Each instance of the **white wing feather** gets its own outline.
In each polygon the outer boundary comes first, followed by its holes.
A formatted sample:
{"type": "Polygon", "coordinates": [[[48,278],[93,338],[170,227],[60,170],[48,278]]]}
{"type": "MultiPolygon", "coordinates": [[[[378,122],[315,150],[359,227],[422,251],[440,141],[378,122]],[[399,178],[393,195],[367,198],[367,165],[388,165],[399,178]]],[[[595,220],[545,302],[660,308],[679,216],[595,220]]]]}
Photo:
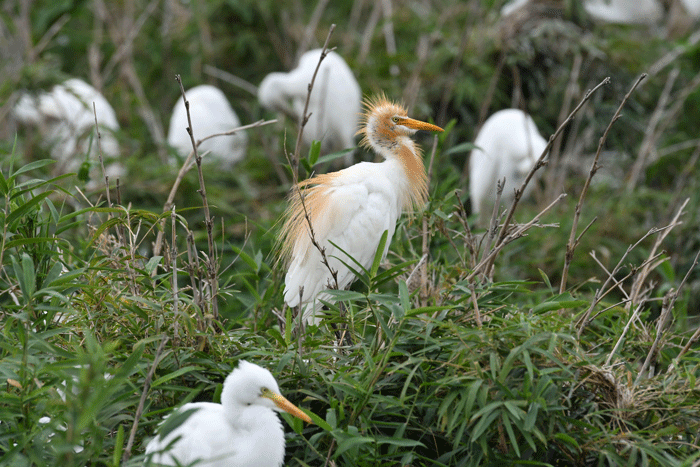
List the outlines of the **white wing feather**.
{"type": "MultiPolygon", "coordinates": [[[[354,274],[343,262],[358,270],[355,260],[367,270],[371,265],[384,230],[388,230],[388,239],[382,255],[386,255],[400,212],[399,203],[391,182],[385,174],[387,167],[387,162],[378,164],[372,163],[361,163],[344,170],[326,193],[328,200],[314,227],[314,234],[320,245],[325,248],[325,254],[331,267],[337,272],[338,288],[342,290],[355,280],[354,274]],[[345,253],[351,256],[355,261],[349,258],[345,253]]],[[[320,252],[312,245],[307,235],[296,240],[301,247],[296,248],[286,276],[284,297],[289,306],[298,306],[300,286],[304,288],[302,302],[310,301],[329,285],[332,278],[327,266],[323,264],[320,252]]]]}

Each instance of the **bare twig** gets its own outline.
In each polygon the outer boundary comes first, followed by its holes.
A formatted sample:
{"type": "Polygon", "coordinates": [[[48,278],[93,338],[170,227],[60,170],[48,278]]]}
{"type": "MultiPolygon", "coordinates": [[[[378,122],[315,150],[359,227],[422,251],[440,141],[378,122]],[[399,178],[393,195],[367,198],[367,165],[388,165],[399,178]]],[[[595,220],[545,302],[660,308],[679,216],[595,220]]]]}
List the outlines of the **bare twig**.
{"type": "MultiPolygon", "coordinates": [[[[210,214],[202,168],[202,158],[197,151],[189,108],[189,101],[187,101],[183,85],[179,73],[176,78],[181,90],[186,110],[188,121],[188,125],[187,129],[195,155],[196,164],[197,163],[200,187],[198,191],[202,197],[205,219],[205,224],[207,232],[208,250],[206,265],[207,278],[211,292],[211,296],[209,298],[211,302],[211,313],[214,319],[218,319],[218,258],[213,239],[213,219],[210,214]]],[[[207,309],[206,305],[203,301],[200,305],[203,311],[207,309]]]]}
{"type": "Polygon", "coordinates": [[[514,226],[508,233],[504,239],[497,244],[493,246],[486,256],[482,258],[465,280],[470,281],[479,274],[487,276],[493,265],[496,257],[505,246],[515,240],[524,236],[527,231],[538,223],[540,218],[558,202],[567,195],[561,193],[556,199],[541,211],[531,220],[527,223],[514,226]]]}
{"type": "Polygon", "coordinates": [[[226,82],[244,90],[257,97],[258,87],[247,81],[237,76],[208,64],[205,64],[203,68],[204,73],[226,82]]]}
{"type": "MultiPolygon", "coordinates": [[[[637,303],[639,299],[643,285],[650,273],[658,264],[649,263],[645,267],[641,268],[632,285],[630,295],[630,303],[633,305],[637,303]]],[[[675,216],[667,226],[656,239],[652,248],[649,254],[650,257],[655,256],[658,249],[660,248],[661,244],[674,227],[680,225],[679,219],[685,207],[690,200],[688,197],[678,210],[675,216]]]]}
{"type": "MultiPolygon", "coordinates": [[[[193,165],[195,151],[193,149],[188,156],[180,169],[172,186],[163,208],[164,213],[171,210],[177,191],[185,175],[193,165]]],[[[207,136],[197,141],[196,145],[197,149],[201,143],[211,138],[226,135],[234,134],[241,131],[266,125],[276,123],[277,119],[268,121],[261,120],[251,124],[242,126],[228,131],[207,136]]],[[[159,255],[162,249],[162,240],[164,232],[161,228],[157,235],[153,250],[155,256],[159,255]]],[[[161,226],[164,226],[165,219],[161,219],[161,226]]]]}
{"type": "MultiPolygon", "coordinates": [[[[327,47],[332,33],[336,25],[332,23],[315,71],[311,81],[308,86],[308,92],[304,110],[302,114],[294,153],[290,160],[289,155],[285,149],[285,156],[292,170],[293,184],[293,189],[299,198],[309,230],[309,235],[312,245],[321,253],[322,263],[330,272],[333,283],[327,284],[332,288],[338,289],[337,271],[331,267],[325,253],[325,248],[318,243],[308,210],[307,209],[304,196],[299,185],[298,176],[298,168],[300,144],[302,137],[304,128],[309,119],[308,109],[310,98],[318,71],[323,60],[327,54],[327,47]]],[[[300,294],[300,320],[304,312],[300,294]]],[[[299,294],[304,293],[301,287],[299,294]]],[[[299,334],[302,328],[300,326],[299,334]]]]}
{"type": "MultiPolygon", "coordinates": [[[[310,116],[308,113],[308,108],[309,106],[311,93],[319,70],[322,62],[327,55],[329,42],[336,25],[332,24],[329,29],[329,31],[320,56],[319,61],[308,87],[307,99],[306,100],[303,112],[300,116],[299,127],[295,149],[291,164],[292,170],[295,174],[298,174],[298,169],[299,157],[303,132],[310,116]]],[[[298,175],[295,179],[298,179],[298,175]]]]}
{"type": "MultiPolygon", "coordinates": [[[[427,259],[429,255],[430,232],[428,226],[428,217],[427,213],[424,213],[422,219],[422,257],[427,257],[421,269],[421,306],[427,306],[427,301],[429,292],[428,281],[428,263],[427,259]]],[[[432,170],[438,143],[438,137],[436,134],[433,139],[433,143],[430,160],[427,173],[427,183],[430,184],[432,174],[432,170]]]]}
{"type": "Polygon", "coordinates": [[[303,53],[307,51],[323,14],[330,0],[319,0],[314,10],[305,30],[297,51],[297,61],[303,53]]]}
{"type": "Polygon", "coordinates": [[[179,343],[179,300],[178,285],[177,248],[176,226],[177,221],[175,205],[173,205],[171,211],[171,238],[172,238],[170,247],[171,259],[170,261],[172,270],[172,289],[173,311],[174,327],[173,331],[174,343],[177,347],[179,343]]]}
{"type": "Polygon", "coordinates": [[[534,175],[535,172],[545,164],[544,160],[554,141],[574,117],[583,106],[598,89],[605,85],[609,84],[611,78],[607,77],[591,90],[587,91],[583,98],[556,131],[549,139],[547,144],[542,153],[532,168],[519,188],[515,191],[515,195],[505,221],[503,222],[496,245],[497,246],[503,241],[508,234],[509,228],[511,222],[516,208],[523,194],[526,187],[534,175]]]}
{"type": "Polygon", "coordinates": [[[154,357],[154,360],[144,382],[144,386],[137,409],[134,415],[134,420],[127,444],[122,457],[122,465],[126,466],[128,460],[129,460],[140,418],[144,408],[146,399],[155,370],[160,360],[161,355],[168,340],[167,336],[164,335],[154,357]]]}
{"type": "MultiPolygon", "coordinates": [[[[599,289],[596,290],[594,297],[588,309],[576,324],[577,330],[577,336],[580,337],[583,331],[591,321],[590,317],[593,310],[606,294],[610,292],[615,286],[608,289],[608,285],[611,281],[615,281],[614,277],[622,266],[624,260],[630,252],[648,237],[662,230],[658,228],[652,228],[636,242],[632,245],[628,247],[626,251],[619,260],[617,264],[613,269],[608,278],[599,289]]],[[[637,272],[637,269],[633,269],[623,280],[637,272]]],[[[644,264],[649,261],[654,261],[659,255],[653,257],[646,260],[644,264]]]]}
{"type": "Polygon", "coordinates": [[[681,70],[677,67],[672,69],[668,76],[663,90],[658,100],[657,105],[650,118],[646,129],[644,133],[644,137],[639,149],[639,153],[630,171],[627,182],[627,190],[630,191],[634,189],[641,175],[642,170],[645,166],[649,156],[660,135],[658,127],[661,122],[666,116],[666,108],[675,82],[681,70]]]}
{"type": "MultiPolygon", "coordinates": [[[[548,197],[556,193],[564,191],[564,182],[566,175],[566,167],[562,160],[561,149],[563,139],[560,135],[554,142],[549,155],[549,164],[546,176],[547,180],[545,184],[548,197]]],[[[565,91],[563,104],[558,117],[558,125],[564,121],[570,110],[574,97],[580,93],[580,88],[578,83],[582,62],[582,57],[581,53],[577,53],[574,59],[568,83],[565,91]]]]}
{"type": "Polygon", "coordinates": [[[627,93],[623,99],[599,141],[598,147],[587,178],[585,182],[574,210],[574,214],[572,226],[566,248],[565,258],[559,290],[559,293],[563,293],[566,289],[569,268],[573,259],[574,253],[580,239],[580,235],[577,239],[577,231],[584,200],[589,188],[593,177],[599,168],[598,163],[600,154],[609,132],[612,126],[619,118],[623,107],[633,92],[639,84],[647,75],[642,74],[627,93]]]}
{"type": "MultiPolygon", "coordinates": [[[[661,313],[657,321],[657,331],[655,339],[641,368],[635,380],[635,386],[639,383],[642,377],[651,364],[652,360],[656,358],[658,348],[662,339],[667,331],[671,315],[673,308],[682,288],[685,284],[690,275],[691,271],[697,266],[700,255],[699,251],[695,257],[693,262],[677,289],[672,289],[665,295],[661,313]]],[[[682,354],[687,350],[687,345],[674,361],[674,363],[680,360],[682,354]]],[[[674,365],[672,364],[669,369],[669,373],[674,365]]]]}

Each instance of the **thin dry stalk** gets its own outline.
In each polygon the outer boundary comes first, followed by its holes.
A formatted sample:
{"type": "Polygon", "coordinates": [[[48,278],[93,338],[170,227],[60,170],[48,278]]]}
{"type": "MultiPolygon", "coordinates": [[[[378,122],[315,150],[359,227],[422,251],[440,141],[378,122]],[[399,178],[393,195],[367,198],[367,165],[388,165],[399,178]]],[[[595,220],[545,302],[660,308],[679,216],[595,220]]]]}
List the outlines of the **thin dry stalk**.
{"type": "Polygon", "coordinates": [[[228,72],[207,64],[205,64],[203,68],[204,73],[226,82],[246,91],[256,97],[258,92],[258,87],[243,79],[228,72]]]}
{"type": "Polygon", "coordinates": [[[632,170],[635,179],[633,182],[631,176],[628,182],[628,190],[634,189],[632,183],[636,184],[643,172],[644,167],[657,161],[660,157],[656,151],[657,142],[661,136],[672,122],[676,121],[678,116],[682,110],[688,97],[700,87],[700,71],[693,78],[690,83],[674,96],[668,109],[659,119],[655,124],[655,130],[651,136],[648,129],[645,135],[645,140],[649,140],[648,144],[643,144],[643,149],[645,149],[645,156],[642,161],[638,158],[632,170]],[[639,162],[640,166],[636,167],[639,162]]]}
{"type": "MultiPolygon", "coordinates": [[[[164,205],[163,213],[170,212],[176,195],[180,185],[186,174],[192,166],[195,160],[195,152],[193,149],[188,156],[180,169],[172,186],[167,199],[164,205]]],[[[222,133],[218,133],[207,136],[197,141],[196,146],[198,148],[200,144],[209,139],[215,137],[234,134],[241,131],[262,126],[269,124],[276,123],[277,119],[268,121],[261,120],[251,124],[245,125],[222,133]]],[[[165,224],[165,219],[161,219],[161,228],[158,233],[154,245],[154,256],[159,255],[162,249],[162,241],[164,233],[163,228],[165,224]]]]}
{"type": "MultiPolygon", "coordinates": [[[[555,193],[563,191],[566,174],[566,168],[562,161],[561,148],[563,138],[559,137],[554,142],[549,157],[549,168],[546,175],[547,179],[545,185],[547,188],[547,195],[551,196],[555,193]]],[[[577,53],[574,59],[568,83],[565,91],[563,104],[558,117],[558,124],[561,125],[569,113],[574,97],[580,93],[580,89],[578,83],[582,62],[582,55],[577,53]]]]}
{"type": "Polygon", "coordinates": [[[605,362],[604,367],[609,367],[612,357],[616,354],[618,349],[622,343],[633,321],[635,321],[643,309],[644,307],[645,301],[643,301],[637,305],[625,326],[617,341],[615,345],[609,354],[605,362]]]}
{"type": "Polygon", "coordinates": [[[172,272],[172,290],[173,308],[174,328],[173,332],[174,336],[174,345],[179,345],[179,303],[178,280],[177,257],[177,247],[176,224],[177,221],[175,205],[173,205],[171,211],[171,241],[170,252],[172,272]]]}
{"type": "Polygon", "coordinates": [[[144,386],[137,409],[134,415],[134,420],[127,444],[122,457],[122,465],[126,466],[128,461],[131,456],[131,451],[133,447],[134,441],[140,418],[143,412],[147,395],[149,391],[151,382],[157,366],[160,361],[161,355],[168,340],[167,336],[164,335],[154,356],[154,360],[145,379],[144,386]]]}
{"type": "Polygon", "coordinates": [[[593,177],[599,168],[598,163],[600,154],[609,132],[612,126],[620,117],[621,111],[628,99],[639,84],[647,75],[642,74],[626,94],[600,139],[596,153],[587,178],[582,189],[579,199],[575,207],[572,227],[566,249],[564,265],[562,271],[562,278],[560,282],[559,293],[563,293],[566,289],[569,269],[576,249],[579,243],[581,237],[577,235],[577,231],[584,200],[589,188],[593,177]]]}
{"type": "Polygon", "coordinates": [[[465,56],[466,50],[469,44],[469,39],[474,26],[470,23],[466,23],[462,32],[459,46],[457,51],[454,56],[455,57],[448,72],[446,77],[437,118],[435,123],[439,126],[444,127],[448,105],[453,98],[453,92],[457,80],[457,76],[461,69],[462,58],[465,56]]]}
{"type": "Polygon", "coordinates": [[[478,274],[488,278],[489,271],[491,271],[496,257],[505,246],[515,240],[522,237],[531,228],[538,224],[541,217],[557,203],[567,195],[561,194],[556,199],[541,211],[531,220],[527,223],[513,226],[504,239],[492,247],[488,254],[477,264],[471,273],[467,276],[466,281],[472,281],[478,274]]]}
{"type": "MultiPolygon", "coordinates": [[[[630,302],[632,305],[636,304],[639,300],[643,286],[652,270],[656,268],[660,262],[666,261],[666,258],[662,258],[658,263],[648,263],[645,267],[641,268],[632,285],[630,295],[630,302]]],[[[690,200],[688,197],[681,206],[672,220],[656,239],[649,255],[650,257],[655,256],[657,251],[661,246],[661,244],[665,239],[672,229],[681,224],[679,219],[685,207],[690,200]]]]}
{"type": "Polygon", "coordinates": [[[657,105],[650,118],[646,129],[644,133],[644,138],[640,146],[639,153],[630,171],[629,177],[627,181],[627,190],[632,191],[636,186],[642,171],[651,152],[658,140],[660,133],[657,129],[662,119],[666,118],[666,114],[665,110],[669,101],[673,86],[679,74],[680,69],[676,67],[669,72],[664,88],[658,101],[657,105]]]}
{"type": "Polygon", "coordinates": [[[509,233],[510,227],[515,210],[523,194],[526,187],[534,175],[535,172],[545,164],[544,160],[554,141],[555,140],[583,106],[598,89],[605,85],[609,84],[611,78],[607,77],[592,89],[587,91],[583,98],[566,119],[558,128],[554,134],[550,137],[547,144],[542,153],[528,174],[520,187],[515,192],[514,198],[510,208],[508,211],[506,219],[502,225],[496,244],[496,248],[501,244],[509,233]]]}
{"type": "Polygon", "coordinates": [[[421,75],[424,70],[428,58],[430,54],[430,47],[431,43],[429,34],[424,34],[419,37],[417,46],[416,47],[416,63],[412,73],[403,92],[403,100],[406,105],[407,112],[410,115],[415,104],[421,85],[421,75]]]}
{"type": "Polygon", "coordinates": [[[682,358],[687,352],[695,343],[700,337],[700,327],[698,327],[693,334],[686,344],[681,350],[678,355],[674,360],[667,371],[667,374],[671,374],[677,367],[682,358]]]}
{"type": "Polygon", "coordinates": [[[463,233],[457,233],[465,239],[465,245],[469,252],[470,261],[468,266],[473,269],[476,265],[477,243],[477,239],[473,234],[469,225],[466,211],[463,204],[460,200],[460,191],[455,189],[455,195],[457,207],[456,216],[465,232],[463,233]]]}
{"type": "Polygon", "coordinates": [[[299,121],[299,129],[294,154],[292,160],[292,170],[295,175],[295,184],[298,179],[298,167],[301,144],[304,129],[310,116],[308,113],[311,93],[319,70],[322,62],[327,55],[330,38],[336,26],[334,23],[329,27],[329,32],[325,41],[318,63],[308,87],[307,100],[306,98],[304,109],[299,121]]]}
{"type": "MultiPolygon", "coordinates": [[[[120,20],[108,21],[106,23],[112,43],[119,45],[118,51],[119,57],[115,64],[120,64],[119,73],[121,77],[132,89],[137,99],[138,111],[154,142],[160,147],[164,147],[165,138],[161,122],[149,103],[145,90],[136,70],[133,47],[133,42],[138,32],[150,15],[150,11],[155,8],[161,3],[157,0],[153,0],[135,23],[132,17],[133,13],[127,4],[122,18],[120,20]],[[131,40],[130,36],[135,36],[131,40]]],[[[95,8],[108,11],[103,0],[95,0],[95,8]]],[[[166,155],[164,150],[160,150],[159,155],[162,161],[165,162],[166,155]]],[[[102,81],[106,81],[108,74],[102,73],[102,81]]]]}
{"type": "MultiPolygon", "coordinates": [[[[637,272],[636,268],[631,271],[622,281],[616,281],[614,277],[622,266],[624,260],[632,250],[648,237],[662,230],[657,228],[652,228],[635,243],[627,248],[626,252],[622,256],[602,286],[596,290],[594,297],[588,309],[576,324],[577,330],[577,337],[580,337],[583,331],[591,321],[591,314],[595,306],[612,290],[617,286],[617,282],[621,282],[637,272]],[[608,289],[609,282],[616,282],[616,283],[608,289]]],[[[659,255],[647,259],[644,264],[657,259],[659,255]]]]}
{"type": "MultiPolygon", "coordinates": [[[[189,101],[187,101],[186,96],[179,73],[176,77],[176,79],[180,87],[184,102],[188,121],[188,125],[187,129],[195,155],[195,159],[197,164],[200,187],[198,191],[202,198],[205,217],[205,224],[207,233],[208,249],[207,261],[205,262],[208,282],[211,289],[211,313],[214,319],[218,319],[218,257],[213,238],[213,220],[210,214],[202,168],[202,158],[197,152],[197,146],[195,142],[191,118],[189,110],[189,101]]],[[[203,311],[207,309],[203,307],[203,311]]]]}
{"type": "MultiPolygon", "coordinates": [[[[685,284],[691,273],[697,265],[700,257],[700,252],[698,252],[695,257],[693,262],[677,289],[672,289],[665,295],[662,310],[657,322],[657,331],[655,339],[641,368],[635,380],[635,385],[638,385],[643,375],[650,366],[653,360],[655,361],[657,354],[657,349],[659,348],[661,340],[665,335],[668,329],[670,323],[671,313],[682,288],[685,284]]],[[[681,359],[681,354],[679,354],[678,359],[681,359]]],[[[649,377],[654,376],[649,374],[649,377]]]]}
{"type": "MultiPolygon", "coordinates": [[[[332,23],[315,71],[311,81],[308,86],[308,92],[304,110],[301,117],[294,154],[290,160],[289,154],[285,150],[285,156],[292,170],[293,182],[293,187],[301,203],[305,219],[309,228],[309,235],[313,246],[318,250],[321,255],[321,261],[331,274],[332,282],[327,285],[331,288],[338,289],[337,272],[330,265],[325,253],[325,247],[321,246],[317,241],[312,223],[305,203],[305,199],[298,184],[298,167],[300,143],[302,138],[304,128],[308,121],[310,114],[307,113],[311,94],[319,68],[328,51],[327,47],[332,33],[336,25],[332,23]]],[[[299,320],[302,321],[303,313],[303,309],[300,295],[300,301],[299,320]]],[[[300,335],[302,327],[298,327],[300,335]]],[[[300,294],[304,292],[300,287],[300,294]]]]}
{"type": "Polygon", "coordinates": [[[297,53],[297,61],[301,56],[302,54],[308,50],[309,46],[313,39],[316,30],[324,12],[330,0],[319,0],[315,7],[298,48],[297,53]]]}
{"type": "MultiPolygon", "coordinates": [[[[425,212],[422,218],[422,257],[427,257],[421,269],[421,306],[427,306],[427,302],[429,294],[428,277],[428,263],[427,259],[429,256],[430,234],[428,226],[428,216],[425,212]]],[[[427,184],[429,185],[431,180],[433,165],[437,148],[438,141],[438,137],[436,134],[433,139],[433,145],[431,151],[431,155],[427,173],[427,184]]]]}
{"type": "Polygon", "coordinates": [[[359,65],[364,65],[369,54],[371,46],[372,39],[374,35],[374,32],[381,16],[381,2],[373,2],[373,8],[366,23],[365,29],[362,34],[362,38],[357,61],[359,65]]]}

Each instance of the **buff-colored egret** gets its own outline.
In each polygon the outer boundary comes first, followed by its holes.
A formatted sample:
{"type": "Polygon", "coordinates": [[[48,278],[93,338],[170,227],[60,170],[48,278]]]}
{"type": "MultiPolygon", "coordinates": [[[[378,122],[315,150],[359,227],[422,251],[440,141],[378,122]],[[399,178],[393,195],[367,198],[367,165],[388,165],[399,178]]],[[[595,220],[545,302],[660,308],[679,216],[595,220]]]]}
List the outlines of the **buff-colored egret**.
{"type": "MultiPolygon", "coordinates": [[[[223,133],[241,126],[240,121],[223,92],[214,86],[208,85],[200,85],[186,91],[186,97],[190,104],[189,110],[195,137],[195,141],[214,134],[223,133]]],[[[223,169],[229,169],[245,156],[247,144],[247,136],[244,130],[231,135],[219,136],[204,141],[198,148],[198,153],[203,154],[210,150],[209,155],[204,158],[217,161],[223,169]]],[[[174,148],[181,157],[186,158],[192,150],[192,145],[190,137],[186,129],[188,125],[186,110],[181,96],[175,104],[170,121],[167,140],[168,144],[174,148]]]]}
{"type": "MultiPolygon", "coordinates": [[[[519,187],[544,150],[547,144],[546,140],[540,135],[534,122],[530,116],[518,109],[505,109],[494,113],[485,121],[474,142],[475,148],[471,151],[469,163],[469,183],[472,212],[478,215],[480,223],[484,223],[496,199],[496,186],[498,181],[506,178],[501,200],[505,203],[513,199],[513,191],[519,187]]],[[[528,184],[525,195],[529,192],[532,185],[528,184]]]]}
{"type": "MultiPolygon", "coordinates": [[[[304,129],[303,142],[309,147],[313,140],[321,141],[323,152],[331,152],[354,147],[354,137],[361,108],[361,89],[351,70],[341,56],[331,50],[321,63],[309,101],[309,111],[311,115],[304,129]]],[[[315,49],[302,54],[297,68],[287,73],[279,72],[269,74],[263,80],[258,89],[258,99],[264,107],[274,110],[283,110],[294,115],[299,120],[303,112],[308,93],[308,89],[323,49],[315,49]]],[[[348,153],[345,159],[346,164],[352,163],[352,153],[348,153]]]]}
{"type": "MultiPolygon", "coordinates": [[[[77,78],[72,78],[36,96],[24,92],[13,109],[13,115],[20,123],[36,126],[41,134],[42,145],[49,149],[51,156],[59,162],[57,172],[76,172],[89,152],[92,160],[97,160],[97,144],[94,130],[96,113],[100,128],[102,153],[105,158],[117,158],[119,154],[119,145],[113,133],[120,130],[115,111],[102,94],[89,84],[77,78]],[[96,108],[93,112],[93,102],[96,108]]],[[[125,168],[117,162],[106,164],[107,175],[111,178],[123,176],[125,168]]]]}
{"type": "MultiPolygon", "coordinates": [[[[276,381],[269,371],[246,361],[240,361],[237,368],[226,378],[221,394],[221,404],[204,402],[186,403],[169,417],[175,417],[191,412],[186,420],[163,437],[159,435],[149,442],[146,448],[147,465],[198,465],[210,467],[279,467],[283,464],[285,449],[284,430],[275,411],[284,411],[307,422],[313,423],[307,415],[281,395],[276,381]]],[[[168,425],[167,417],[160,430],[168,425]]]]}
{"type": "Polygon", "coordinates": [[[372,149],[386,160],[378,163],[362,162],[336,172],[322,174],[301,182],[291,193],[280,238],[281,255],[288,263],[284,294],[285,302],[292,307],[302,304],[304,321],[317,324],[320,320],[316,313],[319,309],[319,299],[328,300],[329,296],[321,291],[331,285],[343,290],[355,280],[354,274],[343,262],[355,267],[355,263],[339,250],[341,249],[365,268],[370,268],[384,231],[388,231],[388,238],[382,255],[386,255],[398,219],[403,212],[412,207],[421,208],[426,201],[428,192],[427,177],[420,149],[410,137],[418,130],[443,131],[440,127],[409,118],[403,107],[381,96],[365,101],[366,109],[359,134],[364,135],[361,144],[372,149]],[[310,219],[316,241],[325,251],[325,255],[331,268],[337,272],[337,284],[331,282],[332,276],[327,266],[322,263],[322,255],[312,243],[308,223],[310,219]]]}

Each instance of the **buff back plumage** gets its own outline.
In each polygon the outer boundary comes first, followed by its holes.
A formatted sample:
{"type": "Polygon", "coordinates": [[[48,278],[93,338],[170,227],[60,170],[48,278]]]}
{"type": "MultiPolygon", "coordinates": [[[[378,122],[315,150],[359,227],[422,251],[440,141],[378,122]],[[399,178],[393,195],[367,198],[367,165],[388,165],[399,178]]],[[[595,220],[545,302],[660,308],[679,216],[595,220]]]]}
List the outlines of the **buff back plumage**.
{"type": "MultiPolygon", "coordinates": [[[[364,101],[365,111],[361,119],[361,127],[357,134],[362,136],[361,145],[370,148],[388,161],[392,161],[391,166],[395,167],[393,178],[396,184],[396,193],[400,203],[399,212],[413,209],[420,209],[425,205],[428,195],[428,179],[422,158],[422,153],[411,137],[417,130],[444,131],[437,126],[409,118],[404,107],[397,103],[390,101],[382,94],[364,101]]],[[[305,256],[306,249],[311,248],[309,237],[309,223],[306,218],[315,226],[327,207],[328,194],[334,189],[334,183],[342,183],[350,168],[337,172],[322,174],[298,183],[289,196],[289,201],[279,239],[280,258],[286,262],[292,257],[305,256]]]]}

